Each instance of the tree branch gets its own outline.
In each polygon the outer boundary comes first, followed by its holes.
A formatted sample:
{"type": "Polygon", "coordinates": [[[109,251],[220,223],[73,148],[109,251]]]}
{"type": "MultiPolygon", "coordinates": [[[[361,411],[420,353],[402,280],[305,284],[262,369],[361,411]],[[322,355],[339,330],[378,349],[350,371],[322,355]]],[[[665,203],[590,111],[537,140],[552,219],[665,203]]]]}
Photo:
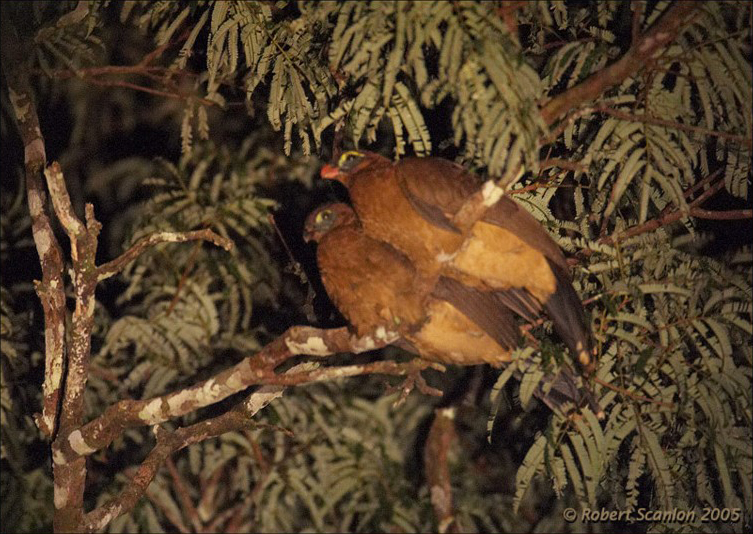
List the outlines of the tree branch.
{"type": "Polygon", "coordinates": [[[138,257],[147,248],[157,244],[171,242],[176,243],[181,242],[201,240],[209,241],[223,248],[228,251],[233,248],[233,243],[228,239],[217,234],[209,229],[204,229],[200,230],[183,232],[159,232],[141,238],[124,253],[117,258],[98,267],[97,270],[97,280],[102,281],[116,274],[126,267],[129,263],[138,257]]]}
{"type": "Polygon", "coordinates": [[[253,355],[208,379],[176,392],[145,400],[124,400],[108,407],[102,415],[71,434],[69,438],[53,449],[58,462],[72,459],[80,455],[88,455],[107,446],[126,429],[137,426],[157,424],[220,401],[251,386],[262,384],[292,385],[374,373],[401,375],[407,374],[413,370],[438,366],[421,360],[410,361],[404,364],[386,361],[363,365],[324,368],[293,373],[277,374],[274,369],[293,356],[300,355],[326,356],[341,352],[358,353],[382,347],[396,340],[396,334],[377,340],[369,336],[358,338],[351,335],[346,328],[323,330],[305,326],[296,326],[291,328],[253,355]]]}
{"type": "MultiPolygon", "coordinates": [[[[724,188],[724,180],[719,180],[689,202],[687,212],[671,205],[664,208],[660,214],[655,218],[612,235],[601,238],[598,242],[610,245],[647,232],[653,231],[661,227],[675,222],[686,216],[691,216],[710,219],[739,219],[752,218],[753,210],[734,210],[713,212],[699,207],[703,202],[724,188]]],[[[718,170],[691,187],[683,193],[686,199],[690,200],[691,196],[700,188],[708,184],[721,175],[721,170],[718,170]]]]}
{"type": "Polygon", "coordinates": [[[605,106],[595,106],[589,109],[595,112],[607,114],[624,120],[662,126],[679,130],[722,138],[741,143],[749,148],[753,147],[753,139],[740,135],[694,126],[650,116],[643,114],[633,114],[625,112],[605,106]]]}
{"type": "Polygon", "coordinates": [[[45,367],[42,413],[34,416],[35,422],[42,433],[48,437],[54,436],[61,393],[60,388],[64,371],[65,333],[64,329],[66,309],[63,276],[63,255],[46,211],[47,197],[40,174],[46,163],[45,143],[41,131],[26,68],[29,55],[10,20],[10,14],[6,12],[7,6],[3,3],[0,34],[3,71],[7,81],[10,101],[24,148],[26,193],[32,225],[32,233],[42,270],[42,280],[34,282],[36,291],[44,309],[45,367]]]}
{"type": "MultiPolygon", "coordinates": [[[[373,373],[413,376],[427,367],[444,368],[423,360],[414,360],[404,363],[385,361],[340,367],[300,368],[279,375],[275,368],[297,354],[325,356],[339,352],[360,352],[381,347],[397,340],[397,333],[386,332],[376,337],[355,338],[345,328],[322,330],[310,327],[293,327],[252,356],[209,379],[182,390],[147,400],[124,400],[111,406],[99,417],[83,426],[83,396],[88,378],[96,284],[121,269],[149,246],[157,243],[204,239],[229,248],[232,243],[207,229],[183,233],[159,233],[143,238],[120,257],[99,268],[94,264],[98,235],[101,226],[95,219],[93,206],[87,203],[84,223],[74,213],[60,166],[54,162],[44,171],[55,211],[70,239],[73,264],[72,277],[76,303],[68,348],[68,370],[63,390],[60,430],[52,445],[55,507],[54,526],[57,531],[98,530],[119,515],[130,510],[143,495],[158,469],[170,454],[191,444],[248,424],[250,417],[281,392],[280,386],[307,383],[373,373]],[[272,393],[252,395],[242,409],[242,417],[235,412],[170,433],[162,432],[156,446],[139,468],[133,480],[119,496],[91,513],[84,514],[83,500],[86,478],[86,456],[108,445],[128,428],[143,425],[155,425],[217,402],[254,385],[274,384],[278,386],[272,393]]],[[[57,324],[64,333],[64,313],[57,324]]]]}
{"type": "MultiPolygon", "coordinates": [[[[285,387],[268,385],[260,388],[249,396],[240,404],[222,415],[170,432],[155,425],[154,430],[158,442],[137,470],[131,481],[119,495],[91,512],[83,516],[83,520],[76,530],[93,531],[100,530],[117,517],[130,511],[144,494],[159,469],[169,458],[174,453],[188,446],[226,433],[254,426],[253,417],[273,400],[282,396],[285,387]]],[[[296,376],[304,374],[310,369],[312,363],[301,363],[279,376],[296,376]]],[[[180,484],[176,487],[180,494],[180,484]]]]}
{"type": "MultiPolygon", "coordinates": [[[[60,411],[60,429],[53,444],[53,472],[55,483],[55,529],[59,531],[77,530],[83,520],[83,495],[86,477],[85,453],[80,452],[82,446],[76,437],[81,435],[84,393],[88,376],[91,351],[91,334],[94,322],[95,297],[94,292],[100,277],[105,278],[122,268],[148,246],[159,242],[184,241],[191,239],[207,239],[227,248],[233,246],[230,241],[207,230],[183,233],[158,233],[143,239],[122,256],[99,269],[94,264],[101,224],[95,219],[93,205],[86,204],[84,223],[74,213],[61,168],[54,161],[44,172],[55,212],[70,240],[73,264],[72,275],[75,303],[68,345],[64,347],[66,310],[62,272],[62,254],[58,254],[59,264],[51,274],[57,277],[46,288],[43,282],[36,285],[45,310],[45,320],[53,325],[48,329],[48,351],[54,351],[45,368],[45,384],[52,383],[51,395],[45,390],[45,410],[51,405],[54,412],[42,415],[42,426],[52,432],[48,420],[53,422],[58,401],[62,396],[60,411]],[[59,292],[60,307],[53,309],[49,302],[58,303],[48,297],[50,287],[59,292]],[[66,355],[67,370],[64,385],[61,389],[60,379],[66,355]],[[80,450],[74,450],[77,443],[80,450]]],[[[40,257],[43,263],[43,274],[50,275],[45,266],[45,253],[55,249],[50,244],[54,238],[46,215],[41,208],[44,191],[38,178],[38,169],[27,162],[32,184],[37,179],[39,191],[29,191],[30,211],[36,215],[36,222],[46,223],[47,227],[39,225],[47,241],[41,240],[40,257]]],[[[42,138],[40,134],[32,142],[42,138]]]]}
{"type": "Polygon", "coordinates": [[[703,219],[724,220],[750,219],[753,218],[753,210],[748,209],[717,211],[706,210],[699,208],[692,208],[690,211],[690,215],[694,217],[703,219]]]}
{"type": "Polygon", "coordinates": [[[157,437],[157,444],[142,463],[131,481],[119,495],[96,509],[84,515],[81,523],[76,530],[89,532],[101,530],[114,519],[132,510],[144,494],[160,467],[170,455],[192,444],[236,430],[240,430],[253,424],[252,420],[239,411],[232,410],[220,416],[170,432],[155,426],[155,433],[157,437]]]}
{"type": "Polygon", "coordinates": [[[428,435],[424,453],[424,461],[427,483],[430,493],[430,497],[437,521],[437,529],[439,533],[452,532],[462,532],[455,517],[452,499],[452,488],[449,464],[449,456],[451,447],[458,441],[454,425],[455,409],[450,407],[435,410],[435,416],[428,435]]]}
{"type": "Polygon", "coordinates": [[[676,2],[671,5],[654,26],[632,43],[630,48],[624,56],[611,65],[589,76],[586,80],[555,97],[546,104],[541,111],[542,117],[546,123],[551,125],[567,112],[578,107],[583,104],[594,100],[608,89],[617,85],[640,70],[656,51],[674,39],[690,13],[701,5],[693,2],[676,2]]]}
{"type": "MultiPolygon", "coordinates": [[[[154,59],[163,53],[165,49],[185,39],[191,31],[186,31],[176,40],[165,43],[146,56],[136,65],[112,65],[101,67],[92,67],[73,70],[63,69],[52,71],[53,78],[62,80],[72,78],[76,78],[98,86],[109,87],[122,87],[163,97],[184,100],[192,99],[206,106],[219,106],[218,102],[208,99],[199,97],[195,94],[184,92],[175,80],[176,76],[196,78],[195,74],[185,70],[170,69],[163,67],[149,66],[154,59]],[[122,80],[103,79],[100,77],[113,75],[143,76],[161,85],[159,89],[122,80]]],[[[42,71],[46,76],[50,71],[42,71]]]]}

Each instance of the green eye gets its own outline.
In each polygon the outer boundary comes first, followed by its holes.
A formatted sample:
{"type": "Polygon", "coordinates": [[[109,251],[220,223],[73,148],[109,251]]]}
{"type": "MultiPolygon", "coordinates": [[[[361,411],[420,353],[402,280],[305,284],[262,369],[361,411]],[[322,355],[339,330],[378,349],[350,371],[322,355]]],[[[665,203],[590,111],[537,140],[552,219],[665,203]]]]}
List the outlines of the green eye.
{"type": "Polygon", "coordinates": [[[340,157],[338,161],[338,168],[345,171],[350,170],[364,158],[366,154],[356,151],[345,151],[340,157]]]}

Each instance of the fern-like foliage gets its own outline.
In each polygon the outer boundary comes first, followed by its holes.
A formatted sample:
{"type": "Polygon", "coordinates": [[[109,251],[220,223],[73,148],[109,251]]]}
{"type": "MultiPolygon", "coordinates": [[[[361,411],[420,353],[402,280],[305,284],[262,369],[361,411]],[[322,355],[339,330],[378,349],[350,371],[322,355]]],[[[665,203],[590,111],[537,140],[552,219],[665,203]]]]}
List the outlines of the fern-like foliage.
{"type": "Polygon", "coordinates": [[[4,504],[0,512],[0,521],[4,525],[12,525],[23,531],[45,530],[51,523],[49,504],[52,494],[52,482],[47,465],[40,462],[34,451],[41,445],[29,406],[39,405],[41,393],[35,372],[44,363],[43,347],[33,332],[34,313],[28,305],[35,298],[31,284],[14,276],[8,276],[8,262],[13,251],[32,253],[33,243],[29,232],[31,223],[23,195],[4,189],[0,205],[0,255],[2,259],[3,279],[0,289],[0,429],[2,436],[0,447],[3,475],[0,479],[0,496],[4,504]]]}
{"type": "Polygon", "coordinates": [[[680,507],[725,506],[751,510],[751,452],[749,448],[751,421],[751,324],[750,254],[744,260],[744,271],[678,251],[665,231],[648,237],[642,236],[622,243],[620,247],[598,247],[587,270],[590,276],[581,280],[583,294],[598,294],[591,311],[597,335],[601,340],[601,364],[596,378],[612,387],[602,390],[601,406],[609,406],[607,420],[601,424],[588,409],[578,419],[554,418],[551,428],[534,443],[518,473],[516,503],[520,503],[534,475],[540,472],[551,472],[557,491],[570,484],[584,508],[594,508],[602,495],[600,484],[627,488],[613,504],[620,510],[634,510],[639,503],[638,480],[647,473],[654,489],[650,506],[664,510],[680,507]]]}
{"type": "MultiPolygon", "coordinates": [[[[412,3],[377,2],[336,4],[327,2],[299,3],[300,17],[291,20],[280,13],[281,8],[262,2],[216,2],[198,17],[177,63],[182,66],[203,27],[210,26],[207,45],[208,98],[219,101],[218,85],[241,72],[249,100],[258,97],[260,84],[268,84],[266,110],[272,127],[284,130],[286,154],[291,152],[294,128],[297,132],[305,154],[311,152],[311,138],[319,147],[322,131],[343,120],[353,141],[374,141],[383,118],[391,122],[396,141],[396,155],[404,154],[406,141],[417,155],[428,155],[433,147],[424,114],[450,96],[457,103],[452,118],[455,144],[463,144],[466,159],[486,163],[494,175],[522,164],[530,168],[535,167],[538,140],[544,129],[535,106],[543,88],[535,72],[525,61],[519,46],[499,18],[491,15],[485,5],[473,2],[453,4],[437,1],[412,3]]],[[[158,34],[163,41],[189,13],[191,8],[165,7],[152,12],[151,22],[158,21],[158,34]]]]}
{"type": "Polygon", "coordinates": [[[119,300],[128,312],[110,324],[94,362],[122,376],[121,391],[143,388],[147,398],[163,393],[181,377],[192,376],[209,364],[223,351],[246,353],[259,347],[256,329],[251,320],[256,304],[266,302],[279,286],[279,274],[268,254],[267,212],[276,204],[258,192],[259,184],[267,179],[267,173],[277,165],[292,177],[310,174],[308,163],[289,165],[251,139],[234,151],[208,143],[197,145],[191,155],[183,157],[178,165],[161,160],[157,175],[143,182],[151,191],[150,200],[142,207],[137,226],[130,239],[132,243],[142,236],[161,231],[184,231],[209,228],[234,241],[237,246],[230,254],[199,242],[176,247],[160,246],[129,266],[123,274],[127,284],[119,300]]]}
{"type": "MultiPolygon", "coordinates": [[[[652,211],[663,209],[668,203],[688,209],[683,191],[695,182],[695,173],[709,174],[711,166],[724,165],[727,190],[736,196],[746,199],[750,177],[750,146],[723,135],[715,138],[713,153],[705,148],[707,132],[749,132],[751,128],[751,104],[753,84],[741,42],[728,36],[741,31],[743,11],[728,12],[719,4],[709,4],[672,46],[660,56],[650,74],[628,79],[616,90],[604,95],[596,106],[606,109],[607,117],[595,130],[592,116],[571,120],[564,132],[564,143],[572,159],[589,168],[589,176],[599,192],[594,200],[594,207],[609,218],[621,204],[636,206],[639,222],[644,222],[652,211]],[[608,114],[609,109],[618,112],[615,117],[608,114]]],[[[564,45],[548,59],[545,68],[550,88],[573,85],[615,57],[614,37],[593,26],[588,31],[598,37],[564,45]],[[604,41],[601,47],[594,44],[594,39],[604,41]]],[[[654,21],[658,10],[654,10],[646,22],[654,21]]],[[[613,10],[610,16],[616,16],[616,4],[611,4],[613,10]]]]}
{"type": "Polygon", "coordinates": [[[146,524],[151,532],[162,532],[185,524],[224,525],[232,521],[239,531],[298,531],[309,525],[317,531],[369,532],[386,530],[392,524],[409,531],[429,529],[426,504],[401,498],[413,491],[402,473],[403,462],[420,420],[426,416],[431,407],[415,398],[395,410],[393,395],[373,400],[356,398],[341,384],[325,384],[302,388],[272,401],[269,407],[250,423],[248,431],[228,433],[213,441],[203,443],[176,457],[175,462],[185,487],[177,488],[175,479],[167,472],[161,473],[150,486],[149,496],[133,514],[122,517],[110,524],[109,531],[120,532],[139,529],[138,524],[146,524]],[[192,517],[179,492],[188,492],[199,517],[192,517]],[[168,522],[158,520],[165,514],[168,522]]]}
{"type": "MultiPolygon", "coordinates": [[[[105,227],[108,252],[156,231],[210,228],[236,242],[231,254],[202,244],[165,244],[140,257],[121,277],[119,297],[98,303],[91,377],[87,397],[90,415],[121,398],[157,396],[251,353],[287,325],[260,317],[259,308],[280,306],[281,268],[271,254],[268,209],[295,200],[269,192],[282,180],[297,179],[305,196],[318,162],[300,160],[296,154],[324,153],[322,144],[337,130],[350,144],[390,146],[395,157],[432,154],[453,144],[460,161],[493,177],[546,227],[574,261],[574,286],[583,299],[597,342],[600,366],[590,384],[607,416],[602,421],[588,409],[557,412],[535,429],[519,459],[500,461],[494,487],[484,485],[489,469],[466,448],[452,461],[456,518],[460,527],[489,531],[564,530],[561,513],[565,506],[624,511],[717,508],[741,509],[740,524],[647,524],[652,531],[712,528],[739,531],[753,523],[753,395],[751,248],[708,257],[700,252],[709,235],[693,216],[697,197],[725,188],[729,201],[750,201],[753,82],[749,68],[751,4],[743,2],[706,2],[699,6],[670,42],[637,71],[546,125],[540,108],[627,54],[634,38],[664,17],[672,2],[422,2],[196,1],[192,2],[37,2],[27,13],[15,6],[10,13],[29,22],[20,34],[31,39],[40,98],[66,98],[74,124],[63,167],[76,166],[98,205],[123,201],[123,209],[105,227]],[[161,123],[175,137],[166,149],[183,152],[179,161],[99,156],[109,142],[100,138],[161,123]],[[117,49],[137,66],[144,102],[129,92],[133,85],[95,77],[104,53],[135,27],[141,44],[151,36],[159,54],[142,59],[126,46],[117,49]],[[560,498],[534,527],[523,519],[552,493],[560,498]],[[114,102],[99,115],[97,98],[114,102]],[[633,232],[653,220],[651,231],[633,232]],[[108,91],[93,93],[92,82],[108,91]]],[[[429,414],[430,401],[411,398],[398,410],[377,393],[319,385],[292,388],[249,422],[249,430],[188,448],[173,464],[189,489],[178,490],[174,473],[161,471],[138,509],[110,524],[111,531],[209,529],[210,524],[239,530],[436,531],[429,490],[410,471],[409,449],[417,425],[429,414]],[[193,498],[198,516],[187,514],[183,496],[193,498]]],[[[23,448],[35,440],[30,418],[19,417],[19,398],[33,398],[17,381],[41,364],[30,312],[22,306],[31,287],[4,287],[2,297],[2,398],[3,460],[19,475],[3,486],[3,500],[14,495],[13,507],[37,512],[51,486],[50,474],[23,454],[23,448]]],[[[502,392],[514,375],[522,375],[516,399],[524,410],[535,410],[534,390],[569,360],[556,342],[542,341],[517,350],[515,361],[500,373],[492,393],[488,437],[499,431],[502,392]]],[[[31,242],[23,197],[2,195],[2,255],[28,251],[31,242]]],[[[147,442],[146,434],[132,429],[112,446],[116,453],[147,442]]],[[[45,526],[10,514],[11,522],[30,531],[45,526]]],[[[547,322],[535,327],[537,340],[548,339],[553,330],[547,322]]],[[[93,461],[107,462],[112,451],[99,451],[93,461]]],[[[7,133],[5,97],[2,130],[7,133]]]]}
{"type": "Polygon", "coordinates": [[[4,503],[1,518],[5,525],[16,525],[28,531],[43,529],[49,525],[50,517],[47,504],[52,496],[52,483],[47,469],[36,462],[31,448],[37,446],[36,431],[31,415],[24,407],[37,402],[41,395],[30,379],[30,372],[43,358],[39,352],[31,352],[28,340],[28,317],[21,313],[10,292],[3,286],[0,290],[0,390],[0,426],[3,438],[0,453],[4,471],[1,486],[4,503]]]}

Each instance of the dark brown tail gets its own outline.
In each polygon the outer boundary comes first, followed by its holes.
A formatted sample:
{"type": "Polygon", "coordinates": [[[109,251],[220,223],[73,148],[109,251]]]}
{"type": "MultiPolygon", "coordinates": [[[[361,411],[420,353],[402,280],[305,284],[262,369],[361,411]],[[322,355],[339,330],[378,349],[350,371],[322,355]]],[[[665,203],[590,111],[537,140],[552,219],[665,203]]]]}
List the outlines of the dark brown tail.
{"type": "Polygon", "coordinates": [[[555,330],[565,343],[572,354],[588,374],[592,373],[596,367],[596,362],[592,350],[592,340],[590,328],[586,322],[582,304],[571,283],[569,275],[559,266],[549,262],[550,267],[555,275],[557,286],[555,293],[551,295],[544,305],[545,310],[553,322],[555,330]]]}

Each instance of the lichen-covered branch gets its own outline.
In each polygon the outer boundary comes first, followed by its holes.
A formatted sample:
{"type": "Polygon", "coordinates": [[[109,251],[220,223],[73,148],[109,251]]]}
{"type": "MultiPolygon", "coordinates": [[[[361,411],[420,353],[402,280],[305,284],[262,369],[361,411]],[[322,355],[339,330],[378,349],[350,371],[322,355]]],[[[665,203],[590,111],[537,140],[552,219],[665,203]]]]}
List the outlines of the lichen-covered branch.
{"type": "Polygon", "coordinates": [[[252,425],[252,420],[246,415],[240,411],[232,410],[222,415],[172,432],[156,427],[157,444],[138,468],[131,481],[118,496],[96,509],[84,515],[82,521],[75,530],[89,532],[98,531],[105,527],[109,522],[132,509],[142,497],[159,469],[170,455],[192,444],[252,425]]]}
{"type": "Polygon", "coordinates": [[[146,248],[161,243],[171,242],[175,243],[182,242],[201,240],[209,241],[229,251],[233,246],[232,241],[217,234],[208,228],[200,230],[184,232],[161,232],[152,234],[141,238],[124,253],[117,258],[98,267],[97,272],[98,281],[104,280],[116,274],[126,267],[129,263],[138,257],[146,248]]]}
{"type": "MultiPolygon", "coordinates": [[[[100,530],[115,518],[130,511],[144,494],[159,469],[169,458],[174,453],[192,444],[222,435],[227,432],[240,430],[253,426],[253,416],[265,407],[273,400],[282,396],[285,388],[281,386],[269,385],[260,388],[231,410],[219,416],[171,432],[155,425],[154,432],[157,438],[157,443],[144,461],[137,469],[131,481],[118,496],[84,516],[78,530],[90,532],[100,530]]],[[[311,363],[304,363],[293,367],[279,376],[295,376],[306,372],[311,367],[311,363]]]]}
{"type": "Polygon", "coordinates": [[[36,424],[45,435],[51,438],[54,434],[60,399],[60,389],[64,368],[65,333],[64,328],[66,310],[63,277],[63,256],[45,209],[47,197],[40,174],[46,163],[45,148],[26,68],[26,55],[22,43],[5,10],[8,6],[3,6],[0,36],[2,47],[2,65],[8,86],[10,100],[24,147],[24,157],[27,200],[32,223],[32,233],[42,269],[42,281],[35,281],[35,289],[43,306],[45,326],[45,376],[43,384],[43,400],[42,413],[35,415],[36,424]]]}
{"type": "MultiPolygon", "coordinates": [[[[83,422],[84,394],[88,377],[91,348],[91,335],[94,322],[95,290],[101,274],[114,273],[145,250],[147,246],[166,241],[185,241],[191,239],[209,239],[229,249],[231,242],[207,230],[187,234],[173,233],[147,237],[101,271],[94,265],[101,224],[95,219],[93,205],[86,205],[84,222],[74,213],[61,168],[55,161],[44,172],[55,212],[71,242],[72,278],[75,300],[68,345],[64,348],[66,311],[62,277],[62,254],[57,255],[61,264],[54,273],[57,277],[54,287],[60,289],[60,306],[54,310],[46,300],[45,281],[36,285],[43,302],[46,320],[52,323],[51,329],[58,336],[52,336],[50,347],[55,349],[45,371],[45,384],[51,384],[51,394],[45,391],[45,408],[49,405],[56,407],[60,396],[60,429],[53,444],[54,499],[56,511],[54,522],[56,530],[63,531],[79,530],[83,515],[83,493],[85,488],[86,468],[84,455],[65,445],[75,443],[83,422]],[[68,367],[61,393],[60,379],[64,363],[68,367]]],[[[51,435],[55,410],[40,419],[51,435]]],[[[49,238],[54,239],[47,219],[47,227],[41,226],[43,231],[49,232],[49,238]]],[[[39,195],[32,191],[29,198],[39,199],[39,195]]],[[[30,208],[33,214],[37,207],[32,204],[30,208]]],[[[44,266],[44,255],[40,252],[40,256],[44,266]]],[[[39,191],[45,192],[39,183],[39,191]]]]}
{"type": "Polygon", "coordinates": [[[91,204],[86,205],[86,225],[75,215],[59,163],[53,162],[44,172],[55,212],[70,240],[73,265],[72,278],[75,297],[75,308],[73,314],[67,352],[67,370],[60,417],[60,429],[62,434],[67,434],[82,423],[84,407],[83,397],[88,377],[88,369],[90,354],[91,333],[94,318],[96,277],[94,277],[97,240],[101,225],[94,219],[93,208],[91,204]]]}
{"type": "MultiPolygon", "coordinates": [[[[84,412],[84,395],[88,376],[91,348],[91,334],[94,323],[96,276],[95,259],[99,232],[102,226],[95,219],[92,204],[86,204],[85,224],[75,215],[59,164],[53,163],[44,171],[56,214],[71,241],[72,275],[75,303],[66,353],[67,370],[60,409],[60,422],[59,431],[53,445],[53,451],[58,443],[66,441],[71,433],[82,424],[84,412]]],[[[78,523],[83,513],[83,498],[86,476],[85,458],[76,456],[63,463],[53,462],[55,508],[58,512],[54,520],[56,530],[69,530],[78,523]]]]}
{"type": "Polygon", "coordinates": [[[107,446],[127,428],[138,426],[158,424],[220,401],[251,386],[263,384],[292,385],[371,373],[406,374],[417,366],[430,367],[428,362],[400,364],[389,361],[365,365],[316,369],[297,373],[277,374],[274,369],[293,356],[300,355],[326,356],[341,352],[351,352],[356,353],[379,348],[395,340],[391,338],[376,340],[370,337],[358,338],[351,335],[346,328],[323,330],[305,326],[296,326],[289,329],[254,355],[206,380],[175,392],[151,399],[141,400],[123,400],[111,406],[99,417],[74,432],[54,450],[54,462],[64,462],[79,455],[87,455],[107,446]]]}

